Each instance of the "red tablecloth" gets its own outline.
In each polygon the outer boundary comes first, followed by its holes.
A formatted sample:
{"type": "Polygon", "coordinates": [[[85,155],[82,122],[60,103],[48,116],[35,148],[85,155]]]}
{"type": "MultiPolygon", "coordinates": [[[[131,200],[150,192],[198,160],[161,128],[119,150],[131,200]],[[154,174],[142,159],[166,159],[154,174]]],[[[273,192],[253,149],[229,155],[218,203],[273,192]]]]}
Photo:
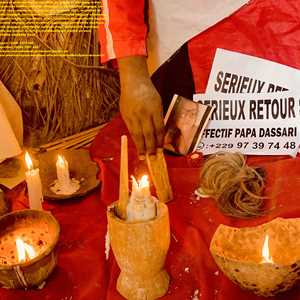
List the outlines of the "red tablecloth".
{"type": "MultiPolygon", "coordinates": [[[[217,227],[221,223],[236,226],[256,225],[272,219],[277,216],[290,217],[300,217],[300,158],[276,157],[253,157],[249,159],[249,163],[264,167],[267,173],[267,184],[266,193],[270,198],[271,203],[277,207],[271,214],[265,217],[246,221],[227,217],[220,213],[212,199],[203,199],[199,201],[193,196],[193,192],[197,185],[199,170],[203,161],[202,157],[193,160],[189,157],[173,157],[167,156],[167,160],[171,182],[174,192],[174,200],[168,204],[169,209],[172,235],[171,244],[167,258],[166,267],[171,277],[169,291],[163,300],[180,300],[191,299],[195,291],[199,289],[199,299],[208,300],[216,299],[221,300],[256,300],[265,298],[255,296],[233,284],[219,271],[208,250],[211,238],[217,227]]],[[[45,209],[51,210],[60,223],[62,231],[58,247],[59,259],[58,267],[50,278],[43,290],[31,291],[16,291],[0,289],[0,300],[102,300],[106,299],[113,300],[123,299],[115,289],[116,281],[119,271],[111,252],[109,261],[105,261],[104,242],[106,230],[106,205],[117,199],[118,195],[119,149],[120,135],[127,132],[121,119],[117,118],[101,131],[95,140],[91,148],[91,156],[98,161],[101,167],[102,187],[83,199],[67,200],[61,203],[49,202],[44,204],[45,209]]],[[[8,194],[14,205],[14,209],[19,209],[26,206],[25,188],[22,184],[18,189],[8,194]]],[[[133,143],[129,140],[130,173],[139,170],[133,143]]],[[[274,298],[293,300],[300,299],[300,288],[296,287],[292,290],[274,298]]]]}

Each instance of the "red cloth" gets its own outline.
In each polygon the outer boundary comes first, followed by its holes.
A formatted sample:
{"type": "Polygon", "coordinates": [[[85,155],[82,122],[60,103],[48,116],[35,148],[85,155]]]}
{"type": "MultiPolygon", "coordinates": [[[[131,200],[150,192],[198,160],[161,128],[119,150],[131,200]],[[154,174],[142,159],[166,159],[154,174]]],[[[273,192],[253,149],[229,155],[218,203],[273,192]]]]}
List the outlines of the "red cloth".
{"type": "Polygon", "coordinates": [[[111,59],[129,56],[132,55],[146,55],[146,36],[147,28],[144,19],[144,6],[145,4],[143,0],[135,0],[119,1],[103,0],[102,2],[105,18],[104,23],[100,23],[99,28],[99,38],[101,46],[101,59],[102,63],[106,62],[111,59]]]}
{"type": "MultiPolygon", "coordinates": [[[[43,206],[45,210],[51,211],[61,225],[61,233],[57,249],[58,253],[58,265],[51,276],[48,278],[46,286],[41,290],[31,290],[27,291],[19,290],[9,290],[0,288],[0,300],[88,300],[105,299],[109,276],[109,266],[105,260],[104,247],[104,237],[106,233],[106,208],[99,198],[99,188],[93,193],[83,199],[66,200],[61,202],[44,202],[43,206]]],[[[8,199],[12,201],[14,210],[23,209],[28,207],[28,203],[25,188],[25,184],[21,184],[17,189],[7,193],[8,199]]]]}
{"type": "MultiPolygon", "coordinates": [[[[175,199],[168,204],[170,216],[172,238],[166,265],[167,270],[171,276],[171,282],[169,292],[163,299],[190,299],[196,289],[200,291],[201,295],[200,299],[209,300],[213,299],[224,300],[238,299],[245,300],[256,300],[265,298],[255,296],[251,293],[242,290],[226,278],[218,269],[209,251],[209,244],[214,233],[219,224],[225,224],[239,227],[257,225],[270,220],[277,216],[288,217],[300,217],[300,195],[296,193],[295,189],[299,188],[300,172],[300,158],[278,157],[252,157],[247,160],[249,164],[263,167],[267,173],[267,180],[266,195],[270,197],[269,205],[276,207],[269,216],[248,220],[241,220],[224,216],[216,207],[213,199],[196,200],[193,192],[198,184],[198,178],[203,158],[201,154],[197,160],[190,157],[181,157],[167,156],[167,162],[175,199]],[[189,268],[190,272],[184,272],[185,268],[189,268]]],[[[108,204],[116,200],[118,196],[120,135],[128,132],[121,118],[117,118],[98,135],[91,149],[92,156],[99,162],[103,171],[102,176],[103,184],[101,194],[102,201],[108,204]],[[111,157],[113,152],[114,160],[106,161],[100,159],[111,157]]],[[[122,299],[114,289],[119,270],[114,262],[111,266],[110,286],[107,295],[109,299],[122,299]]],[[[135,149],[130,138],[129,140],[130,174],[137,169],[137,159],[135,149]]],[[[294,288],[293,290],[273,299],[300,299],[300,288],[294,288]]]]}
{"type": "Polygon", "coordinates": [[[204,92],[206,87],[216,48],[221,48],[263,58],[300,69],[300,30],[299,26],[300,18],[300,1],[296,0],[250,0],[248,4],[232,15],[206,31],[198,35],[188,43],[190,60],[192,68],[196,92],[204,92]]]}
{"type": "MultiPolygon", "coordinates": [[[[172,236],[171,243],[166,263],[166,267],[171,277],[169,292],[161,299],[170,300],[181,300],[190,299],[197,288],[201,294],[200,300],[229,300],[233,299],[246,300],[261,300],[265,298],[254,296],[251,292],[244,291],[227,279],[218,269],[209,251],[209,246],[212,236],[220,223],[236,226],[256,225],[272,219],[277,216],[290,217],[300,217],[300,196],[299,191],[300,158],[276,157],[253,157],[249,159],[249,163],[264,167],[267,173],[267,185],[266,192],[276,209],[267,217],[249,220],[242,220],[226,217],[219,212],[212,199],[205,199],[197,201],[192,192],[197,186],[198,176],[203,159],[201,154],[197,160],[189,157],[181,157],[167,156],[167,162],[174,194],[174,200],[168,204],[169,210],[172,236]]],[[[62,202],[44,202],[44,208],[51,211],[61,224],[61,234],[58,248],[59,260],[57,268],[50,278],[43,290],[20,291],[0,289],[0,300],[116,300],[123,299],[115,289],[119,269],[111,251],[109,260],[105,261],[104,248],[104,242],[106,230],[106,205],[117,199],[118,193],[120,136],[127,131],[121,118],[117,117],[113,122],[103,129],[96,138],[91,148],[91,156],[98,161],[101,167],[102,187],[83,199],[66,200],[62,202]]],[[[26,207],[25,187],[22,185],[8,194],[14,205],[14,210],[26,207]]],[[[132,141],[129,138],[130,173],[140,170],[132,141]]],[[[300,299],[300,288],[296,287],[290,291],[278,296],[273,300],[286,299],[293,300],[300,299]]]]}

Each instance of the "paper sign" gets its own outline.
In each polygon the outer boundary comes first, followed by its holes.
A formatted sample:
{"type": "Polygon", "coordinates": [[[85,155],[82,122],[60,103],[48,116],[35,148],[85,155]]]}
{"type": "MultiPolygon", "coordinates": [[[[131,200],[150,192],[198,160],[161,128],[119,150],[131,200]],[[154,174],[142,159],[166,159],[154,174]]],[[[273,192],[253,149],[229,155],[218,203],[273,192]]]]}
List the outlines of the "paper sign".
{"type": "Polygon", "coordinates": [[[207,87],[206,93],[221,93],[225,94],[246,93],[265,93],[282,91],[287,90],[296,91],[300,91],[300,70],[267,60],[243,54],[222,49],[217,49],[207,87]]]}
{"type": "Polygon", "coordinates": [[[211,154],[220,151],[228,151],[233,152],[238,151],[245,154],[268,155],[277,155],[288,154],[293,156],[296,155],[299,143],[299,103],[300,93],[292,92],[281,92],[281,93],[247,94],[233,94],[229,95],[219,94],[202,94],[194,95],[194,100],[199,101],[203,104],[216,106],[215,110],[198,146],[198,149],[205,154],[211,154]]]}

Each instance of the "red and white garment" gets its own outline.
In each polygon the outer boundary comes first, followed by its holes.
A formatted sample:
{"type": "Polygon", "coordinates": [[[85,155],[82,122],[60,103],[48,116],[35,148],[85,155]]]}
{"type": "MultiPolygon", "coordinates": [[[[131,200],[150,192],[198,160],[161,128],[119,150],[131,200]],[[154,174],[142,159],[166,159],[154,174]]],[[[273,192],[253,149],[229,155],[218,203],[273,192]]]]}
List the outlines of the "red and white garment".
{"type": "Polygon", "coordinates": [[[99,25],[100,38],[102,53],[102,62],[117,58],[134,55],[147,55],[150,72],[154,71],[159,65],[165,61],[183,44],[188,41],[189,56],[192,68],[196,92],[204,92],[208,78],[216,48],[222,48],[264,58],[295,67],[300,69],[300,0],[294,0],[217,0],[187,0],[183,1],[167,0],[150,0],[148,11],[149,15],[149,34],[145,22],[145,1],[129,0],[125,1],[113,0],[103,0],[104,10],[106,17],[105,25],[99,25]]]}

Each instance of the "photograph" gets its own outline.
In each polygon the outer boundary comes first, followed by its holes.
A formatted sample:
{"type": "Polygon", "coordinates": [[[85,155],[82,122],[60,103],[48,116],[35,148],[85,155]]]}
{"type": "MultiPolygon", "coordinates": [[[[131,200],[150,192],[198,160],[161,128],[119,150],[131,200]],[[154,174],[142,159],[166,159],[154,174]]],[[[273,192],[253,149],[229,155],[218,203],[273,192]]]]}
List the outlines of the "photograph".
{"type": "Polygon", "coordinates": [[[164,148],[172,152],[185,155],[194,151],[208,122],[213,109],[213,107],[194,102],[182,96],[174,95],[174,96],[165,117],[165,129],[164,148]]]}

